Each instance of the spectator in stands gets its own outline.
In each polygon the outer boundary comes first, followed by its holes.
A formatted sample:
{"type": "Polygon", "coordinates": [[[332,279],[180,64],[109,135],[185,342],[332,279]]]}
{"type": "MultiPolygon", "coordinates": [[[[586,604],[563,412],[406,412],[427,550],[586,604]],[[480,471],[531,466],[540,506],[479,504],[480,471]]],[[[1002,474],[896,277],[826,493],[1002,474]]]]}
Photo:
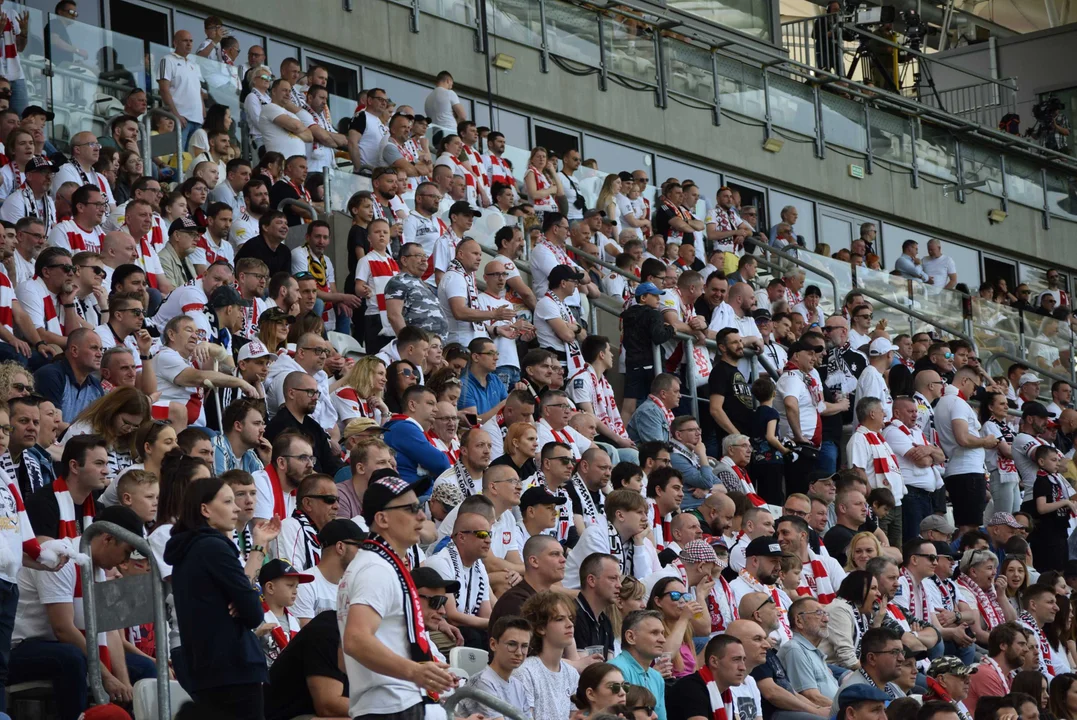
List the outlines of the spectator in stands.
{"type": "Polygon", "coordinates": [[[214,203],[223,202],[232,208],[234,217],[237,221],[246,207],[244,202],[243,193],[244,188],[251,178],[251,164],[244,158],[236,157],[227,161],[220,180],[210,193],[210,201],[214,203]]]}
{"type": "Polygon", "coordinates": [[[1010,688],[1013,675],[1022,668],[1025,657],[1029,649],[1028,639],[1022,627],[1011,621],[1000,625],[990,632],[987,659],[981,662],[976,673],[970,675],[968,693],[964,701],[969,713],[975,713],[979,698],[1003,696],[1010,688]]]}
{"type": "Polygon", "coordinates": [[[323,551],[319,538],[319,532],[336,517],[338,500],[337,488],[332,476],[318,473],[305,476],[296,491],[297,505],[291,516],[282,521],[280,534],[277,539],[277,556],[302,571],[310,570],[320,563],[323,551]]]}
{"type": "Polygon", "coordinates": [[[158,87],[164,108],[180,118],[182,144],[185,149],[191,137],[202,125],[205,115],[201,86],[203,78],[199,66],[189,57],[193,47],[193,38],[190,32],[182,29],[173,34],[173,52],[161,59],[157,74],[158,87]]]}
{"type": "Polygon", "coordinates": [[[356,173],[362,168],[373,168],[379,165],[382,145],[389,132],[382,117],[389,105],[389,100],[385,90],[380,88],[369,88],[367,92],[366,107],[356,112],[349,125],[347,134],[349,154],[356,173]]]}
{"type": "Polygon", "coordinates": [[[944,481],[948,492],[953,496],[960,496],[968,500],[954,506],[954,520],[962,532],[978,527],[983,516],[983,509],[986,502],[986,489],[984,475],[984,450],[996,448],[1000,439],[992,435],[983,436],[978,418],[964,398],[970,398],[977,386],[979,372],[968,366],[956,372],[953,382],[935,407],[935,424],[941,447],[949,459],[944,470],[944,481]]]}
{"type": "Polygon", "coordinates": [[[214,469],[218,476],[227,471],[240,469],[252,474],[259,471],[271,459],[272,447],[270,441],[265,438],[265,418],[264,401],[257,398],[238,398],[225,408],[219,435],[214,438],[215,456],[214,469]]]}
{"type": "Polygon", "coordinates": [[[902,243],[902,253],[895,262],[894,270],[904,278],[919,280],[929,284],[933,284],[933,280],[925,271],[921,265],[921,261],[918,257],[918,244],[915,240],[907,239],[902,243]]]}
{"type": "Polygon", "coordinates": [[[75,299],[77,288],[73,278],[76,269],[73,265],[70,252],[63,248],[49,247],[41,252],[34,264],[34,277],[18,285],[16,292],[18,301],[25,310],[31,326],[38,329],[40,341],[34,349],[39,350],[46,343],[63,349],[68,345],[68,337],[75,329],[89,326],[78,314],[75,299]]]}
{"type": "Polygon", "coordinates": [[[656,377],[651,385],[651,390],[646,400],[634,412],[627,426],[628,435],[637,445],[643,442],[657,440],[665,443],[669,441],[670,433],[670,424],[673,419],[673,409],[679,405],[681,383],[675,376],[663,373],[656,377]]]}
{"type": "Polygon", "coordinates": [[[100,337],[90,328],[79,328],[68,334],[67,348],[62,358],[41,368],[34,374],[35,386],[40,394],[61,409],[64,418],[74,419],[87,407],[104,394],[100,381],[95,375],[100,369],[102,350],[100,337]]]}
{"type": "Polygon", "coordinates": [[[649,610],[637,610],[627,614],[622,623],[621,638],[621,652],[611,660],[610,664],[620,669],[625,679],[634,686],[642,686],[649,690],[658,703],[653,708],[659,720],[666,720],[665,679],[673,677],[671,663],[663,662],[659,664],[660,670],[650,666],[666,651],[667,640],[660,612],[649,610]]]}
{"type": "Polygon", "coordinates": [[[455,258],[438,285],[438,298],[442,313],[448,322],[448,341],[466,344],[479,337],[489,337],[482,323],[489,320],[513,320],[516,312],[510,307],[504,306],[482,311],[478,305],[478,291],[474,274],[482,263],[482,251],[477,241],[465,239],[456,247],[455,258]]]}
{"type": "MultiPolygon", "coordinates": [[[[902,500],[902,513],[903,541],[913,537],[922,520],[933,512],[933,495],[941,487],[941,469],[946,461],[941,449],[927,441],[927,437],[917,424],[917,402],[911,397],[898,397],[894,402],[893,417],[883,430],[883,438],[894,453],[907,495],[902,500]]],[[[995,503],[1001,502],[1001,494],[994,494],[995,503]]]]}
{"type": "Polygon", "coordinates": [[[169,228],[168,241],[160,250],[158,255],[165,277],[172,286],[177,287],[193,282],[199,273],[194,264],[201,227],[190,217],[182,216],[173,221],[169,228]]]}
{"type": "Polygon", "coordinates": [[[286,216],[281,212],[270,210],[263,213],[258,220],[259,235],[247,240],[236,253],[236,261],[248,256],[262,260],[268,268],[270,277],[279,272],[289,272],[291,268],[291,250],[283,243],[288,233],[288,222],[286,216]]]}
{"type": "Polygon", "coordinates": [[[293,110],[289,107],[294,85],[286,79],[282,77],[273,81],[269,90],[270,102],[262,107],[259,116],[259,129],[267,152],[279,152],[285,159],[306,155],[305,143],[313,142],[313,136],[308,126],[296,112],[303,112],[297,108],[293,110]]]}
{"type": "MultiPolygon", "coordinates": [[[[284,153],[286,158],[284,174],[270,187],[270,201],[271,207],[278,207],[286,200],[294,200],[304,202],[309,205],[313,202],[311,196],[304,186],[307,179],[307,160],[304,154],[292,155],[284,153]]],[[[306,209],[293,205],[288,205],[283,211],[291,228],[314,219],[306,209]]]]}
{"type": "Polygon", "coordinates": [[[261,230],[260,220],[262,216],[270,211],[268,184],[262,177],[253,177],[243,185],[243,196],[242,200],[245,210],[234,216],[229,238],[238,250],[246,241],[260,234],[261,230]]]}
{"type": "Polygon", "coordinates": [[[957,282],[957,269],[953,260],[948,256],[942,254],[941,242],[936,239],[930,239],[927,244],[928,256],[921,263],[923,272],[927,274],[929,278],[928,282],[937,288],[953,289],[957,282]]]}
{"type": "MultiPolygon", "coordinates": [[[[266,427],[265,435],[269,439],[274,442],[279,434],[291,429],[299,430],[312,440],[315,459],[315,470],[333,476],[343,465],[339,458],[339,453],[335,453],[331,448],[327,431],[314,419],[313,415],[319,402],[320,392],[317,380],[306,371],[296,370],[286,374],[281,385],[283,404],[277,413],[266,427]]],[[[315,336],[304,335],[304,341],[313,340],[315,336]]]]}
{"type": "Polygon", "coordinates": [[[424,434],[429,430],[436,408],[436,400],[432,391],[420,385],[414,385],[405,391],[401,400],[401,413],[405,417],[398,419],[391,419],[385,425],[386,431],[384,439],[387,445],[397,453],[397,459],[400,476],[408,482],[415,482],[420,467],[424,468],[429,475],[436,477],[449,468],[449,462],[445,455],[434,447],[424,434]]]}
{"type": "MultiPolygon", "coordinates": [[[[430,119],[430,123],[443,129],[456,128],[458,123],[467,120],[467,113],[465,107],[453,89],[453,76],[447,71],[442,71],[437,74],[434,88],[427,96],[424,102],[424,113],[430,119]]],[[[368,104],[370,99],[368,94],[368,104]]]]}
{"type": "Polygon", "coordinates": [[[475,338],[469,345],[470,362],[462,383],[462,391],[458,406],[461,411],[478,415],[478,424],[484,423],[502,410],[507,394],[504,384],[495,372],[499,355],[493,341],[488,338],[475,338]]]}

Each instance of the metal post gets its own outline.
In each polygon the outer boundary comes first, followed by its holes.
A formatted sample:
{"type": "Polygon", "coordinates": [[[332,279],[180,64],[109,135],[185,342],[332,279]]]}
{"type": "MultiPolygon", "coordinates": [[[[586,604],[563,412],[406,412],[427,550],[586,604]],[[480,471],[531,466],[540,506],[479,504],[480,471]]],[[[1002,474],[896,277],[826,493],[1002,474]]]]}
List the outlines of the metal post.
{"type": "Polygon", "coordinates": [[[769,93],[769,71],[768,67],[762,67],[765,115],[764,118],[765,123],[764,130],[764,141],[770,138],[773,131],[772,126],[771,111],[769,93]]]}
{"type": "Polygon", "coordinates": [[[1002,183],[1001,201],[1000,206],[1004,212],[1008,210],[1008,186],[1006,172],[1006,154],[1000,152],[999,154],[1002,183]]]}
{"type": "Polygon", "coordinates": [[[1046,168],[1041,168],[1041,185],[1043,193],[1043,226],[1044,230],[1049,230],[1051,225],[1050,218],[1050,209],[1047,188],[1047,173],[1046,168]]]}
{"type": "Polygon", "coordinates": [[[656,344],[653,349],[653,359],[655,374],[656,375],[664,371],[661,352],[661,346],[656,344]]]}
{"type": "Polygon", "coordinates": [[[656,106],[665,109],[668,104],[667,90],[665,79],[665,71],[663,57],[663,48],[661,40],[661,33],[657,28],[653,28],[653,38],[655,58],[656,84],[656,106]]]}
{"type": "Polygon", "coordinates": [[[599,86],[601,91],[606,91],[608,82],[608,74],[606,50],[605,26],[604,19],[601,13],[596,13],[598,26],[599,62],[599,86]]]}
{"type": "Polygon", "coordinates": [[[693,382],[691,368],[693,362],[694,344],[693,340],[690,336],[684,340],[685,380],[689,387],[689,394],[691,405],[691,412],[693,416],[697,421],[699,420],[698,399],[698,391],[695,382],[693,382]]]}
{"type": "Polygon", "coordinates": [[[412,0],[409,13],[410,29],[412,33],[419,33],[419,16],[421,12],[420,5],[420,0],[412,0]]]}
{"type": "Polygon", "coordinates": [[[821,159],[825,157],[825,139],[823,117],[819,88],[817,84],[812,84],[813,98],[813,106],[815,114],[816,128],[816,133],[815,146],[816,156],[821,159]]]}
{"type": "Polygon", "coordinates": [[[1027,359],[1027,354],[1025,351],[1025,324],[1024,311],[1021,309],[1018,310],[1019,315],[1018,336],[1018,354],[1023,359],[1027,359]]]}
{"type": "Polygon", "coordinates": [[[538,0],[541,39],[540,58],[540,71],[543,73],[549,73],[549,61],[550,57],[549,46],[545,7],[545,0],[538,0]]]}
{"type": "Polygon", "coordinates": [[[331,178],[335,168],[329,166],[323,174],[324,190],[324,204],[325,212],[327,216],[333,212],[332,201],[332,182],[331,178]]]}
{"type": "Polygon", "coordinates": [[[917,128],[914,118],[910,117],[907,120],[910,126],[910,135],[911,141],[910,145],[911,159],[911,181],[913,189],[918,189],[920,185],[919,172],[917,162],[916,150],[917,128]]]}
{"type": "Polygon", "coordinates": [[[961,142],[955,139],[954,147],[955,149],[955,167],[957,182],[957,188],[956,196],[958,201],[962,203],[966,203],[966,197],[964,187],[964,172],[961,149],[961,142]]]}
{"type": "Polygon", "coordinates": [[[713,116],[712,120],[715,126],[721,126],[721,104],[720,81],[718,58],[717,51],[711,51],[711,59],[713,82],[714,105],[713,116]]]}
{"type": "Polygon", "coordinates": [[[874,157],[871,134],[871,125],[870,106],[867,102],[863,104],[864,112],[866,147],[866,172],[873,175],[873,169],[874,157]]]}

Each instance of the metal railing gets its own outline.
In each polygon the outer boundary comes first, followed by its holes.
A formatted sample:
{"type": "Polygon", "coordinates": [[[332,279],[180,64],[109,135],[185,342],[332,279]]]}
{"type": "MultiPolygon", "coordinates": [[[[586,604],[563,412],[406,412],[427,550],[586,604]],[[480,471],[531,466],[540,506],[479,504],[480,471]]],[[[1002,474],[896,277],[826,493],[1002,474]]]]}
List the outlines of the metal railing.
{"type": "MultiPolygon", "coordinates": [[[[165,719],[170,718],[170,686],[164,581],[153,550],[146,539],[110,522],[93,522],[84,530],[80,542],[80,552],[90,557],[89,566],[82,568],[82,587],[87,645],[93,649],[98,633],[122,629],[153,622],[156,639],[155,660],[157,676],[157,696],[158,718],[165,719]],[[146,558],[150,569],[148,574],[138,574],[104,582],[96,582],[92,555],[90,547],[93,539],[100,534],[108,534],[119,542],[129,544],[146,558]]],[[[91,650],[86,653],[90,686],[95,702],[99,705],[106,705],[111,701],[103,685],[100,659],[98,653],[91,650]]]]}
{"type": "Polygon", "coordinates": [[[446,716],[451,719],[455,717],[454,711],[459,702],[468,699],[472,699],[501,714],[509,720],[526,720],[521,710],[494,696],[469,686],[465,686],[453,691],[442,703],[446,716]]]}
{"type": "Polygon", "coordinates": [[[920,101],[929,105],[944,108],[952,114],[970,119],[984,126],[996,127],[1003,116],[1010,113],[1017,113],[1017,87],[1008,87],[995,82],[982,82],[938,91],[938,98],[932,93],[921,93],[919,97],[920,101]]]}

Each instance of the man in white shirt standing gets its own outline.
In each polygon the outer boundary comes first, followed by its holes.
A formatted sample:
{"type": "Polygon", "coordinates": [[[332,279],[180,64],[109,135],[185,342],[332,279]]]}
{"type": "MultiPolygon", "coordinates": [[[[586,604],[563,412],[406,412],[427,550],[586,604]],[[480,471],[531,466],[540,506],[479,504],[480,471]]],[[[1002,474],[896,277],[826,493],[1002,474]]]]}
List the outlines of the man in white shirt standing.
{"type": "Polygon", "coordinates": [[[383,143],[389,134],[389,130],[381,119],[381,115],[387,110],[389,101],[386,91],[381,88],[370,88],[367,94],[367,107],[353,117],[347,133],[348,148],[355,172],[363,168],[374,168],[380,163],[383,143]]]}
{"type": "Polygon", "coordinates": [[[309,128],[309,123],[301,119],[299,115],[288,110],[283,103],[287,101],[291,94],[292,87],[286,79],[276,79],[270,87],[270,97],[272,101],[262,108],[259,120],[260,128],[267,151],[280,152],[286,159],[296,156],[306,157],[306,144],[313,141],[313,136],[309,128]]]}
{"type": "Polygon", "coordinates": [[[430,119],[430,123],[443,129],[447,132],[454,132],[458,123],[467,119],[467,112],[459,97],[453,90],[454,81],[452,75],[447,71],[442,71],[437,75],[435,87],[426,98],[424,102],[425,115],[430,119]]]}
{"type": "MultiPolygon", "coordinates": [[[[715,334],[725,328],[736,329],[745,345],[751,347],[757,352],[763,352],[763,340],[752,316],[752,310],[755,304],[754,292],[748,283],[737,283],[728,290],[726,300],[715,309],[707,332],[715,334]]],[[[742,357],[738,362],[738,368],[745,377],[749,377],[751,373],[751,359],[742,357]]],[[[780,372],[783,368],[775,368],[780,372]]]]}
{"type": "Polygon", "coordinates": [[[179,117],[182,131],[182,145],[186,148],[191,135],[202,126],[205,114],[201,88],[202,76],[199,67],[190,57],[193,47],[193,36],[187,30],[180,30],[175,33],[173,40],[173,52],[162,58],[158,70],[158,86],[164,107],[179,117]]]}
{"type": "Polygon", "coordinates": [[[883,436],[884,416],[882,403],[877,397],[865,396],[859,398],[856,405],[856,414],[859,425],[847,443],[847,455],[850,466],[863,471],[871,488],[887,488],[894,494],[895,508],[886,518],[880,518],[879,527],[886,533],[892,545],[897,547],[902,541],[902,523],[901,506],[905,490],[897,458],[883,436]]]}
{"type": "Polygon", "coordinates": [[[982,436],[979,418],[967,401],[978,386],[979,376],[977,369],[967,366],[957,371],[953,380],[935,406],[935,426],[941,447],[949,459],[944,472],[944,482],[949,496],[963,499],[954,505],[954,523],[958,526],[960,534],[979,527],[983,519],[987,490],[985,478],[985,450],[998,446],[999,439],[993,435],[982,436]]]}
{"type": "Polygon", "coordinates": [[[936,239],[930,239],[927,244],[928,257],[922,260],[922,270],[928,275],[930,283],[934,288],[953,289],[958,282],[956,265],[953,259],[942,254],[940,241],[936,239]]]}
{"type": "Polygon", "coordinates": [[[583,220],[584,212],[587,208],[585,200],[576,181],[573,176],[582,162],[579,151],[575,149],[568,149],[562,157],[562,168],[558,173],[566,197],[567,217],[571,226],[583,220]]]}
{"type": "Polygon", "coordinates": [[[917,425],[917,401],[908,397],[895,398],[893,409],[893,417],[883,430],[883,437],[895,455],[907,494],[902,504],[902,524],[909,538],[920,526],[920,522],[933,512],[933,494],[943,487],[941,468],[945,461],[942,450],[929,442],[924,433],[917,425]]]}
{"type": "Polygon", "coordinates": [[[442,278],[438,288],[438,301],[449,326],[447,342],[460,342],[466,347],[475,337],[489,337],[483,324],[487,321],[512,320],[516,315],[511,307],[503,306],[488,310],[481,310],[475,274],[482,261],[482,250],[476,240],[465,239],[457,246],[455,258],[442,278]]]}
{"type": "Polygon", "coordinates": [[[880,337],[871,342],[869,348],[869,363],[862,372],[858,381],[856,391],[856,400],[872,397],[881,401],[884,413],[884,422],[889,422],[892,416],[893,401],[886,378],[893,361],[893,353],[897,349],[887,337],[880,337]]]}

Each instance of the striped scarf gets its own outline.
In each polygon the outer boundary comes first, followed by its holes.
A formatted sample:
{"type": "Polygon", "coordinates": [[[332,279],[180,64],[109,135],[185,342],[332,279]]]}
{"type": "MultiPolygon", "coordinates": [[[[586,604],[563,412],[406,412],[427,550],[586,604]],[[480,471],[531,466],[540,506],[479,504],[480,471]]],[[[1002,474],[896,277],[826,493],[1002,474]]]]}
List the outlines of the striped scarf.
{"type": "Polygon", "coordinates": [[[1039,656],[1039,668],[1042,675],[1048,679],[1053,678],[1056,674],[1056,670],[1053,664],[1051,645],[1044,631],[1038,624],[1029,612],[1025,611],[1018,616],[1018,623],[1033,632],[1037,639],[1038,652],[1039,656]]]}
{"type": "MultiPolygon", "coordinates": [[[[702,599],[710,615],[712,633],[723,632],[731,623],[739,618],[735,596],[724,577],[719,575],[706,598],[702,599]]],[[[682,560],[678,557],[670,564],[678,573],[685,587],[689,587],[686,569],[682,560]]]]}
{"type": "Polygon", "coordinates": [[[306,514],[297,507],[292,513],[292,517],[299,523],[303,540],[305,565],[308,569],[320,564],[321,548],[317,530],[310,521],[306,514]]]}
{"type": "MultiPolygon", "coordinates": [[[[35,536],[33,528],[25,509],[17,483],[9,479],[7,488],[12,497],[12,501],[15,514],[15,524],[19,532],[22,543],[22,551],[32,559],[37,560],[41,552],[41,547],[35,536]]],[[[8,518],[9,523],[12,518],[8,518]]]]}
{"type": "Polygon", "coordinates": [[[929,609],[926,591],[921,584],[916,583],[907,569],[901,568],[901,576],[908,584],[910,595],[908,603],[908,609],[912,617],[921,624],[926,625],[929,621],[929,609]]]}
{"type": "Polygon", "coordinates": [[[782,643],[792,638],[792,633],[788,621],[787,608],[782,604],[780,591],[777,585],[768,586],[763,584],[756,578],[742,568],[739,572],[739,577],[755,592],[761,592],[770,595],[778,614],[779,628],[776,632],[783,638],[782,643]]]}
{"type": "Polygon", "coordinates": [[[813,596],[823,605],[828,604],[834,600],[836,596],[835,588],[828,574],[824,563],[816,554],[809,550],[809,562],[804,564],[801,579],[801,583],[797,590],[798,596],[813,596]]]}
{"type": "MultiPolygon", "coordinates": [[[[409,645],[409,657],[416,662],[432,662],[431,644],[425,628],[419,595],[408,568],[404,561],[395,553],[388,543],[375,533],[371,533],[359,547],[363,550],[373,552],[388,563],[396,573],[406,601],[403,603],[404,613],[409,645]]],[[[432,699],[437,700],[435,695],[431,694],[432,699]]]]}
{"type": "Polygon", "coordinates": [[[11,281],[4,272],[0,272],[0,324],[9,330],[9,332],[14,332],[13,302],[16,298],[14,290],[11,281]]]}
{"type": "Polygon", "coordinates": [[[583,480],[578,473],[574,473],[570,482],[573,490],[579,498],[582,513],[585,525],[598,524],[600,516],[604,515],[604,507],[601,499],[597,506],[590,492],[587,488],[583,480]]]}
{"type": "MultiPolygon", "coordinates": [[[[464,278],[466,290],[466,304],[469,309],[479,309],[479,296],[476,281],[475,274],[466,270],[458,259],[454,258],[449,264],[447,272],[455,272],[460,274],[464,278]]],[[[473,332],[478,333],[484,333],[484,325],[480,322],[471,322],[473,332]]]]}
{"type": "MultiPolygon", "coordinates": [[[[562,342],[567,363],[568,377],[573,377],[583,371],[586,365],[578,342],[575,339],[569,342],[562,342]]],[[[556,306],[561,320],[568,324],[575,323],[575,318],[562,299],[552,292],[546,292],[546,297],[552,300],[556,306]]]]}
{"type": "Polygon", "coordinates": [[[649,506],[649,514],[651,518],[651,524],[654,535],[655,544],[658,551],[664,550],[666,539],[671,539],[671,527],[672,513],[662,516],[655,499],[648,498],[647,502],[649,506]]]}
{"type": "Polygon", "coordinates": [[[740,716],[736,709],[736,705],[730,687],[723,691],[719,691],[710,668],[705,664],[698,669],[699,677],[704,681],[707,691],[711,709],[711,720],[739,720],[740,716]]]}
{"type": "MultiPolygon", "coordinates": [[[[551,188],[551,183],[547,177],[533,166],[528,166],[526,173],[534,176],[535,182],[536,191],[546,190],[551,188]]],[[[543,212],[556,211],[557,207],[554,197],[551,195],[538,199],[531,199],[535,210],[543,212]]]]}
{"type": "Polygon", "coordinates": [[[979,615],[984,619],[988,632],[1006,621],[998,599],[993,585],[988,593],[966,575],[962,574],[957,578],[957,583],[971,592],[975,598],[979,615]]]}
{"type": "Polygon", "coordinates": [[[634,576],[634,545],[632,550],[626,551],[622,540],[618,532],[612,523],[607,518],[607,528],[609,548],[609,553],[617,562],[623,576],[634,576]]]}
{"type": "Polygon", "coordinates": [[[861,425],[856,428],[856,433],[862,436],[866,442],[871,455],[871,467],[862,468],[868,473],[869,482],[873,486],[881,485],[888,488],[901,485],[901,476],[897,460],[889,446],[880,434],[861,425]],[[870,482],[874,476],[876,482],[870,482]]]}

